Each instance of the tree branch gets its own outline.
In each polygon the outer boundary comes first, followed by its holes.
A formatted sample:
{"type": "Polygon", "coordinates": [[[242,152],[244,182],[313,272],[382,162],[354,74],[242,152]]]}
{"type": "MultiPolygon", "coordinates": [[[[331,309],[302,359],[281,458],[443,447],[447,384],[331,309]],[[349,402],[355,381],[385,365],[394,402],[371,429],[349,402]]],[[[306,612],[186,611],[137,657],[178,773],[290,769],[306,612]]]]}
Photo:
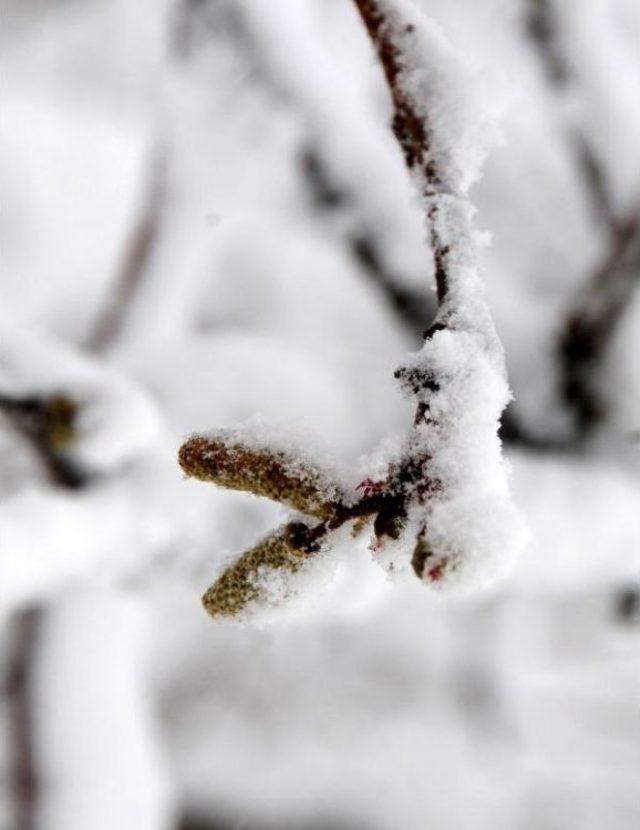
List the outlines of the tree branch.
{"type": "MultiPolygon", "coordinates": [[[[508,398],[503,358],[478,277],[470,207],[465,192],[476,170],[461,136],[449,132],[470,129],[446,96],[451,94],[448,82],[463,84],[454,53],[433,23],[422,19],[421,31],[405,17],[416,11],[402,0],[354,0],[382,65],[394,108],[393,129],[424,203],[433,258],[439,305],[437,317],[425,334],[425,345],[395,373],[406,392],[417,400],[413,429],[399,457],[390,462],[384,480],[365,479],[353,494],[334,486],[331,497],[317,493],[318,473],[267,448],[221,435],[190,439],[179,453],[186,474],[272,498],[312,516],[323,516],[321,523],[293,522],[278,529],[228,568],[202,599],[211,616],[237,614],[256,601],[269,600],[269,588],[264,581],[264,570],[298,573],[307,557],[328,547],[334,530],[352,521],[354,533],[371,524],[378,552],[388,540],[402,540],[406,552],[401,564],[429,583],[460,584],[461,575],[484,579],[496,575],[521,542],[518,520],[507,500],[507,487],[497,434],[498,418],[508,398]],[[448,118],[432,123],[427,107],[449,109],[448,118]],[[441,60],[454,77],[442,81],[441,60]],[[418,62],[431,50],[427,68],[418,62]],[[311,481],[311,495],[299,496],[311,481]],[[477,444],[483,444],[483,455],[478,457],[477,444]],[[459,534],[462,517],[465,531],[459,534]],[[444,99],[431,102],[431,95],[444,99]]],[[[395,569],[393,557],[387,567],[395,569]]]]}
{"type": "Polygon", "coordinates": [[[561,368],[562,393],[574,416],[578,438],[586,438],[606,416],[607,404],[600,384],[599,371],[622,316],[640,282],[640,211],[618,225],[611,246],[578,297],[566,320],[558,345],[558,352],[561,368]]]}
{"type": "MultiPolygon", "coordinates": [[[[582,125],[576,125],[567,130],[576,165],[579,171],[596,220],[606,232],[607,249],[575,299],[558,336],[556,350],[560,371],[560,391],[574,419],[574,433],[567,446],[582,442],[606,416],[607,404],[598,379],[598,371],[620,320],[640,278],[640,209],[636,206],[625,216],[619,216],[610,194],[605,169],[582,125]]],[[[561,90],[578,85],[578,79],[564,53],[558,17],[552,0],[528,0],[526,28],[538,50],[543,67],[552,84],[561,90]]],[[[524,442],[531,445],[536,442],[529,437],[524,442]]]]}
{"type": "Polygon", "coordinates": [[[120,266],[117,272],[106,303],[99,315],[85,344],[87,349],[93,352],[104,352],[118,337],[125,326],[129,307],[142,282],[158,236],[165,196],[165,178],[163,153],[156,150],[150,164],[142,203],[132,231],[124,250],[120,266]]]}
{"type": "Polygon", "coordinates": [[[11,749],[11,787],[15,809],[15,830],[36,830],[36,805],[38,789],[38,782],[34,744],[34,734],[32,718],[31,679],[34,650],[42,615],[42,609],[38,606],[19,611],[14,617],[12,627],[13,631],[12,648],[7,677],[7,693],[10,711],[11,749]]]}
{"type": "Polygon", "coordinates": [[[301,156],[301,167],[305,180],[308,184],[314,204],[320,211],[348,214],[350,219],[352,213],[357,214],[344,235],[344,241],[349,252],[363,273],[386,300],[390,309],[412,337],[421,336],[434,314],[435,297],[425,284],[424,288],[408,286],[385,260],[374,232],[361,217],[356,193],[332,180],[329,170],[320,153],[309,146],[301,156]]]}

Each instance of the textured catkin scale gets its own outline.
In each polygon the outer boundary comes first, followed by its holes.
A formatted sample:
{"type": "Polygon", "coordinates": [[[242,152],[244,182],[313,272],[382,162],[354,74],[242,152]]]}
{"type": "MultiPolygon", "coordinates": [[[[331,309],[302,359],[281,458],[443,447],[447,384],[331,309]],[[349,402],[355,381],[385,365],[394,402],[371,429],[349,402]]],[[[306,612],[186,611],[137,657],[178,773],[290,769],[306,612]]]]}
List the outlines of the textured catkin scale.
{"type": "Polygon", "coordinates": [[[289,458],[281,451],[250,447],[236,442],[230,442],[223,436],[195,436],[185,442],[179,450],[179,462],[185,474],[203,481],[208,481],[229,489],[248,492],[267,498],[311,516],[326,519],[334,514],[341,495],[339,489],[324,473],[305,462],[289,458]]]}
{"type": "Polygon", "coordinates": [[[304,566],[306,559],[293,549],[289,542],[289,525],[286,525],[264,539],[256,546],[243,554],[237,562],[226,570],[216,582],[205,593],[202,598],[203,606],[211,617],[235,617],[246,612],[251,604],[268,600],[268,593],[264,587],[264,578],[269,571],[295,574],[304,566]]]}

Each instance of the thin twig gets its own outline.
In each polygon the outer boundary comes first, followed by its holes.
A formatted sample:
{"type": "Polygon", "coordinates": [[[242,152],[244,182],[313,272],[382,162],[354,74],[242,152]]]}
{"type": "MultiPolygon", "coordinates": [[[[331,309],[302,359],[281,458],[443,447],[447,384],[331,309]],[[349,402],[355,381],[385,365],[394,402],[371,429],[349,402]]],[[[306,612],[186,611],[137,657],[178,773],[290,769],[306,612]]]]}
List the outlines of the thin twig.
{"type": "Polygon", "coordinates": [[[164,152],[155,150],[148,173],[142,205],[134,227],[127,244],[107,302],[98,317],[85,344],[86,348],[93,352],[104,352],[118,337],[125,327],[128,311],[145,275],[158,236],[165,195],[165,171],[164,152]]]}
{"type": "MultiPolygon", "coordinates": [[[[557,351],[560,368],[560,390],[574,420],[574,435],[569,438],[569,446],[583,441],[606,416],[607,406],[598,378],[598,373],[615,332],[640,278],[640,210],[635,206],[627,215],[620,217],[612,200],[607,181],[606,171],[583,128],[574,125],[567,133],[595,217],[608,239],[606,251],[571,306],[558,338],[557,351]]],[[[579,83],[564,53],[559,22],[552,0],[528,0],[527,31],[537,48],[544,69],[552,84],[562,91],[579,83]]],[[[519,426],[517,432],[524,438],[524,432],[519,426]]],[[[528,436],[524,443],[534,445],[528,436]]]]}
{"type": "Polygon", "coordinates": [[[7,679],[7,694],[10,711],[11,752],[12,756],[10,775],[13,798],[15,822],[15,830],[36,830],[36,805],[39,787],[38,783],[36,759],[34,747],[33,705],[31,684],[35,644],[42,619],[42,610],[38,605],[16,613],[13,623],[13,639],[7,679]]]}
{"type": "MultiPolygon", "coordinates": [[[[377,291],[385,298],[390,309],[412,337],[421,336],[435,312],[435,295],[425,287],[421,289],[405,285],[402,280],[384,260],[375,234],[358,215],[344,235],[344,240],[349,253],[377,291]]],[[[345,213],[354,214],[358,212],[357,195],[345,186],[334,182],[320,153],[310,147],[301,155],[301,166],[304,177],[309,187],[314,204],[318,210],[327,213],[345,213]]]]}
{"type": "MultiPolygon", "coordinates": [[[[526,31],[536,47],[542,67],[551,84],[560,92],[579,85],[579,80],[564,53],[561,28],[552,0],[528,0],[528,11],[525,21],[526,31]]],[[[597,221],[606,226],[612,231],[616,222],[616,213],[607,184],[606,171],[583,127],[578,124],[567,131],[567,138],[571,148],[576,166],[580,172],[597,221]]],[[[612,238],[616,234],[611,232],[612,238]]]]}
{"type": "MultiPolygon", "coordinates": [[[[402,84],[398,82],[402,69],[402,56],[386,25],[386,20],[376,0],[354,0],[380,60],[392,98],[394,110],[392,128],[404,154],[409,171],[421,170],[423,182],[423,196],[429,199],[439,194],[447,194],[449,190],[430,153],[431,147],[430,129],[425,116],[416,111],[402,84]]],[[[447,259],[450,252],[449,247],[441,237],[435,215],[437,208],[433,207],[428,214],[430,240],[434,257],[435,275],[438,300],[441,305],[445,302],[448,290],[447,279],[447,259]]],[[[413,26],[409,23],[406,30],[407,35],[413,31],[413,26]]]]}
{"type": "Polygon", "coordinates": [[[584,438],[606,417],[607,405],[600,383],[599,371],[619,323],[640,281],[640,211],[618,225],[612,245],[577,299],[567,318],[558,346],[558,352],[561,365],[562,392],[574,415],[578,435],[584,438]]]}

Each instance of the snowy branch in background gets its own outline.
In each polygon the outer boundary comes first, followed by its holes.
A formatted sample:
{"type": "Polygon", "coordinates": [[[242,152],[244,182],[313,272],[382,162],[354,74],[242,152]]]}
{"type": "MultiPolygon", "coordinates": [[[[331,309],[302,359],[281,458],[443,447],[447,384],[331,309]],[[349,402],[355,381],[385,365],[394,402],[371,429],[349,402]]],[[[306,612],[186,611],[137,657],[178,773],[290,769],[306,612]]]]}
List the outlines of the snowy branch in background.
{"type": "MultiPolygon", "coordinates": [[[[434,263],[439,310],[420,351],[412,355],[395,373],[403,389],[416,403],[413,430],[386,465],[384,475],[370,475],[354,488],[342,488],[291,455],[257,444],[249,434],[243,438],[227,433],[189,439],[180,451],[180,465],[188,475],[268,497],[302,512],[303,518],[287,524],[239,559],[204,596],[205,605],[212,615],[235,615],[253,604],[273,599],[274,574],[298,573],[309,559],[321,555],[333,544],[335,531],[347,524],[355,535],[367,526],[373,533],[371,549],[375,558],[390,574],[399,575],[411,572],[436,588],[465,590],[483,585],[503,573],[522,545],[524,535],[521,520],[511,504],[497,430],[499,418],[509,398],[502,350],[494,329],[479,278],[468,188],[477,177],[494,132],[478,108],[472,79],[436,25],[423,17],[411,3],[356,0],[356,5],[377,52],[393,102],[393,128],[423,202],[434,263]]],[[[278,600],[289,595],[287,588],[277,591],[278,600]]]]}
{"type": "Polygon", "coordinates": [[[4,318],[1,322],[2,344],[0,348],[0,409],[47,461],[47,466],[64,463],[71,465],[83,475],[103,474],[118,469],[131,458],[142,453],[153,443],[158,431],[160,420],[152,401],[135,384],[104,364],[87,357],[58,341],[12,326],[4,318]]]}
{"type": "MultiPolygon", "coordinates": [[[[21,437],[27,454],[33,456],[36,474],[33,479],[21,472],[20,486],[11,488],[0,503],[0,537],[3,545],[0,560],[0,601],[5,609],[39,601],[82,573],[87,573],[108,553],[113,563],[130,548],[125,540],[143,507],[134,501],[124,485],[126,468],[151,450],[160,432],[160,417],[150,398],[135,384],[110,367],[86,357],[58,341],[19,329],[1,320],[2,342],[0,349],[0,415],[12,432],[21,437]]],[[[13,447],[13,455],[21,456],[20,447],[13,447]]]]}
{"type": "Polygon", "coordinates": [[[77,418],[77,405],[68,397],[58,393],[47,397],[30,396],[21,398],[6,396],[0,393],[0,411],[37,454],[53,485],[69,489],[81,488],[87,481],[87,476],[67,455],[68,448],[73,443],[74,425],[77,418]]]}
{"type": "MultiPolygon", "coordinates": [[[[640,276],[640,210],[636,198],[622,210],[615,202],[608,161],[594,143],[593,127],[585,116],[585,99],[594,92],[588,88],[575,65],[575,51],[560,6],[550,0],[528,0],[527,31],[537,49],[546,75],[555,88],[558,102],[563,109],[567,130],[568,145],[571,149],[595,218],[606,239],[606,248],[569,307],[558,337],[557,352],[560,371],[560,391],[573,419],[573,442],[586,439],[606,420],[609,404],[603,374],[607,353],[625,312],[633,298],[640,276]]],[[[597,116],[605,123],[604,112],[597,116]]]]}
{"type": "Polygon", "coordinates": [[[612,239],[603,259],[597,266],[577,297],[567,317],[558,346],[560,364],[562,369],[561,386],[564,397],[572,411],[578,438],[589,437],[594,429],[606,419],[609,403],[603,381],[605,358],[623,316],[632,301],[640,280],[640,209],[627,218],[616,223],[612,230],[612,239]]]}
{"type": "Polygon", "coordinates": [[[106,351],[122,334],[125,328],[130,305],[146,274],[155,244],[159,235],[163,207],[166,199],[166,163],[163,144],[158,141],[158,146],[150,151],[149,169],[146,174],[146,181],[139,211],[115,278],[113,289],[107,303],[94,323],[87,339],[86,348],[90,351],[97,353],[106,351]]]}

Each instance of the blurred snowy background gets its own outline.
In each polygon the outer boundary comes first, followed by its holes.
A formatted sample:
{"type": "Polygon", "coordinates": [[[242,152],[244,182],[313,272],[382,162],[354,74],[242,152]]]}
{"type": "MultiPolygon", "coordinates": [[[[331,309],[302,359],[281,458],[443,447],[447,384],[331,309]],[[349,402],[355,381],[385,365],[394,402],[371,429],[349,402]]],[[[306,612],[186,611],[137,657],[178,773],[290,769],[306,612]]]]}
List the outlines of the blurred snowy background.
{"type": "Polygon", "coordinates": [[[278,507],[183,478],[175,461],[178,444],[191,431],[235,424],[256,415],[301,431],[349,463],[411,422],[411,407],[399,394],[392,370],[416,347],[435,310],[429,250],[424,248],[421,213],[390,129],[388,94],[363,27],[348,0],[1,0],[0,247],[0,609],[1,615],[0,828],[17,830],[624,830],[640,827],[640,3],[628,0],[415,0],[442,28],[476,73],[484,106],[502,134],[473,193],[479,227],[492,235],[482,265],[515,396],[503,429],[516,501],[527,517],[533,540],[510,581],[465,602],[443,601],[421,586],[389,586],[364,549],[353,549],[336,581],[302,615],[259,629],[211,621],[201,609],[198,596],[232,558],[278,521],[278,507]]]}

